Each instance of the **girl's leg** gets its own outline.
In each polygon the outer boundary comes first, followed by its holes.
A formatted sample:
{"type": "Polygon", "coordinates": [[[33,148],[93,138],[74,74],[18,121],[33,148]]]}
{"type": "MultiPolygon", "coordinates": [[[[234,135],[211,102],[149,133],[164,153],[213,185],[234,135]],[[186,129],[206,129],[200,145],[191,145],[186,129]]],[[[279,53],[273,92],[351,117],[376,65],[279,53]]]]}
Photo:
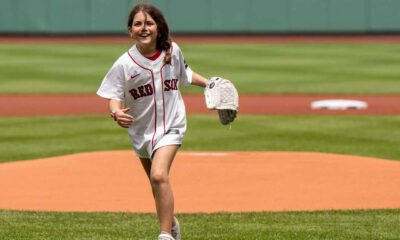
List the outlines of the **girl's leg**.
{"type": "MultiPolygon", "coordinates": [[[[141,162],[142,165],[151,184],[150,176],[150,173],[152,164],[151,159],[144,158],[140,158],[141,162]]],[[[173,222],[172,226],[174,227],[176,224],[176,220],[177,219],[173,218],[173,222]]],[[[154,194],[153,188],[152,190],[153,194],[153,198],[155,197],[154,194]]]]}
{"type": "Polygon", "coordinates": [[[143,166],[143,170],[144,169],[149,180],[150,182],[150,173],[152,164],[151,159],[144,158],[140,158],[142,166],[143,166]]]}
{"type": "MultiPolygon", "coordinates": [[[[142,165],[145,171],[151,185],[150,173],[152,164],[151,159],[144,158],[140,158],[141,162],[142,165]]],[[[152,187],[152,190],[153,198],[155,197],[154,195],[154,191],[152,187]]]]}
{"type": "Polygon", "coordinates": [[[151,183],[153,194],[155,200],[157,213],[160,223],[160,230],[171,234],[171,228],[173,219],[174,207],[174,199],[172,189],[169,180],[169,173],[171,165],[174,159],[176,153],[180,145],[168,145],[160,148],[154,153],[152,162],[149,162],[143,159],[141,159],[144,168],[149,177],[151,183]]]}

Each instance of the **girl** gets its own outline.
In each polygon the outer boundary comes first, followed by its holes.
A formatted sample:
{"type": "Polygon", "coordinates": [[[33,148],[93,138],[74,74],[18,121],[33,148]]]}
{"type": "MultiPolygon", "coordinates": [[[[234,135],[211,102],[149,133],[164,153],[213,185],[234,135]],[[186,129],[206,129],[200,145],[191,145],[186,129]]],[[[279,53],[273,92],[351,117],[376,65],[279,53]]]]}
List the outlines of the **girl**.
{"type": "Polygon", "coordinates": [[[207,83],[207,79],[195,73],[185,64],[182,53],[176,43],[171,42],[167,23],[161,11],[153,5],[146,3],[138,3],[130,12],[128,20],[128,30],[135,44],[115,62],[105,77],[97,93],[101,97],[109,99],[108,106],[114,120],[123,128],[127,128],[135,150],[149,179],[155,201],[156,209],[160,225],[160,233],[158,240],[180,240],[180,234],[179,223],[174,216],[174,199],[169,177],[169,172],[176,153],[182,142],[186,129],[186,116],[184,104],[179,89],[180,85],[196,85],[204,88],[207,83]]]}

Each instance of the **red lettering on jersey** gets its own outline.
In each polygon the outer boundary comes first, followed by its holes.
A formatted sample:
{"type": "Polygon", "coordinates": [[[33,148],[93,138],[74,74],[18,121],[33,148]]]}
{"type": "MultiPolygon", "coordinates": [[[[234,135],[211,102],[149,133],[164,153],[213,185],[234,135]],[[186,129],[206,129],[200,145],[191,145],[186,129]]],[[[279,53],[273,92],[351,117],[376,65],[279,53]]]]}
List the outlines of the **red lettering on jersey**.
{"type": "Polygon", "coordinates": [[[164,91],[170,91],[171,87],[170,84],[170,80],[165,80],[164,82],[165,88],[164,86],[164,91]]]}
{"type": "Polygon", "coordinates": [[[147,96],[144,90],[144,86],[139,86],[138,88],[140,96],[141,97],[147,96]]]}
{"type": "Polygon", "coordinates": [[[179,79],[173,79],[169,80],[170,79],[164,81],[165,88],[164,86],[164,91],[178,90],[178,84],[177,86],[178,80],[179,79]]]}
{"type": "Polygon", "coordinates": [[[145,89],[147,96],[153,95],[153,89],[151,84],[147,84],[143,87],[145,87],[145,89]]]}
{"type": "Polygon", "coordinates": [[[140,86],[136,89],[132,89],[129,91],[131,95],[135,100],[142,97],[149,96],[153,95],[154,91],[152,86],[151,84],[147,84],[143,86],[140,86]]]}
{"type": "Polygon", "coordinates": [[[178,86],[177,85],[178,79],[172,79],[171,82],[172,83],[171,86],[172,90],[178,90],[178,86]]]}
{"type": "Polygon", "coordinates": [[[132,89],[128,92],[130,92],[132,96],[135,100],[138,98],[140,98],[140,95],[139,95],[137,90],[136,89],[132,89]]]}

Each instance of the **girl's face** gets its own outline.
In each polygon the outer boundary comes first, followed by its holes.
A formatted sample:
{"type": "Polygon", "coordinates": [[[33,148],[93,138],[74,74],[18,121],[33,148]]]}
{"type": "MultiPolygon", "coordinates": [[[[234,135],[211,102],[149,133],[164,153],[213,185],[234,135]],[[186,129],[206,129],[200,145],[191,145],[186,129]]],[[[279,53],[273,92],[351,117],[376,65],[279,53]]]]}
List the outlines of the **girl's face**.
{"type": "Polygon", "coordinates": [[[149,49],[150,48],[155,48],[156,46],[156,42],[158,33],[157,29],[157,25],[153,18],[148,14],[142,11],[140,12],[139,12],[135,15],[133,20],[132,27],[130,30],[131,35],[134,40],[135,40],[137,45],[141,48],[149,49]]]}

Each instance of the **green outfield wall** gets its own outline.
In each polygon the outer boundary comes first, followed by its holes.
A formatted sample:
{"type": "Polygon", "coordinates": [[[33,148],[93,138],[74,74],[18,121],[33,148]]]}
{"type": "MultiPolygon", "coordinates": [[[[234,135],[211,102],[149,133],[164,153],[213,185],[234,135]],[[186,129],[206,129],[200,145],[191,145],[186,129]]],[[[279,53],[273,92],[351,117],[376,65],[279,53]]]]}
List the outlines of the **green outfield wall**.
{"type": "MultiPolygon", "coordinates": [[[[149,0],[163,10],[174,33],[271,33],[396,33],[400,33],[400,0],[245,0],[149,0]]],[[[119,34],[126,32],[126,17],[133,4],[137,3],[137,0],[0,0],[0,33],[33,34],[119,34]]]]}

